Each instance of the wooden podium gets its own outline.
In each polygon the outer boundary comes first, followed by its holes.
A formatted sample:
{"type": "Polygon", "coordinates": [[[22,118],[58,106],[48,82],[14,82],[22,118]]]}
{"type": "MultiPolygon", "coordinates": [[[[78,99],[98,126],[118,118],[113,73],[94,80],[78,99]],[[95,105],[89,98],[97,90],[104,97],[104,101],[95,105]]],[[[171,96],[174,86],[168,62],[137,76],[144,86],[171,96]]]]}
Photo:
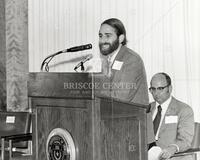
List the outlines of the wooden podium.
{"type": "Polygon", "coordinates": [[[147,160],[146,117],[146,107],[144,106],[128,103],[107,97],[103,97],[95,95],[94,79],[93,74],[83,73],[30,73],[28,86],[29,102],[33,110],[34,117],[33,124],[33,159],[38,160],[53,160],[57,158],[57,160],[147,160]],[[67,141],[65,144],[59,131],[65,131],[66,130],[67,141]],[[51,132],[55,130],[55,134],[51,132]]]}

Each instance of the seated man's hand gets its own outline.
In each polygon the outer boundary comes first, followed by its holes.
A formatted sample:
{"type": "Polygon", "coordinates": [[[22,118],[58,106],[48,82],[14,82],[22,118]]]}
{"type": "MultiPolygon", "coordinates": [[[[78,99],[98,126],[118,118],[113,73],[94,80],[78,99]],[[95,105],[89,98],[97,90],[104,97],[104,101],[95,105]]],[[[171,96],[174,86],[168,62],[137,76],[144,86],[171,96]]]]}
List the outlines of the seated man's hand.
{"type": "Polygon", "coordinates": [[[175,154],[177,150],[176,146],[170,146],[168,147],[163,149],[161,154],[160,157],[161,160],[168,159],[175,154]]]}

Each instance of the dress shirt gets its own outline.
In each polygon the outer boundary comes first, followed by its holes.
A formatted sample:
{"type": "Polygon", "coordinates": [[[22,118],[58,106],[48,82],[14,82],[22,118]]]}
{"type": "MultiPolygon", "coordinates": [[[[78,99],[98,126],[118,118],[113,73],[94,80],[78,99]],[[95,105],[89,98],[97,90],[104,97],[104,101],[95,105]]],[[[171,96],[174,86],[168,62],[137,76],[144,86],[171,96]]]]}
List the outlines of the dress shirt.
{"type": "Polygon", "coordinates": [[[162,109],[161,114],[161,118],[159,126],[156,134],[155,139],[158,140],[158,136],[162,122],[163,122],[164,116],[171,101],[171,95],[164,103],[160,104],[159,105],[156,101],[156,109],[155,108],[154,112],[152,116],[153,121],[154,120],[156,116],[158,110],[157,107],[160,105],[162,109]]]}
{"type": "MultiPolygon", "coordinates": [[[[117,56],[118,53],[121,48],[121,47],[122,46],[118,47],[119,48],[112,53],[113,54],[108,55],[108,58],[111,63],[112,64],[113,64],[114,61],[116,56],[117,56]]],[[[112,66],[112,65],[111,65],[111,66],[112,66]]]]}

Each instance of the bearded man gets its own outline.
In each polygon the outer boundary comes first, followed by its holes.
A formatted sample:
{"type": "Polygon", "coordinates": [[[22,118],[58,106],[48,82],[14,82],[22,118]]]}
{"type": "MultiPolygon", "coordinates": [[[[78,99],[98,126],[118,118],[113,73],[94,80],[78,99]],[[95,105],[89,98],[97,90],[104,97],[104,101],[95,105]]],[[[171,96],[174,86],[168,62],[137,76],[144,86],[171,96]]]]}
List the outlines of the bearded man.
{"type": "MultiPolygon", "coordinates": [[[[125,28],[123,24],[120,20],[115,18],[111,18],[106,20],[101,24],[99,32],[99,47],[101,55],[102,61],[102,72],[104,73],[101,78],[102,88],[102,95],[122,100],[128,102],[132,102],[138,104],[145,105],[149,105],[148,90],[146,75],[146,73],[143,62],[140,56],[132,50],[126,47],[127,41],[125,28]]],[[[147,113],[147,138],[149,144],[154,141],[152,118],[147,113]]]]}
{"type": "MultiPolygon", "coordinates": [[[[126,33],[125,27],[121,21],[115,18],[110,19],[106,20],[101,24],[99,32],[99,47],[101,55],[102,61],[102,70],[105,74],[105,79],[107,78],[112,83],[109,87],[112,91],[112,97],[135,103],[147,105],[149,104],[148,91],[146,76],[146,74],[143,62],[140,56],[132,50],[126,47],[127,42],[126,33]]],[[[108,85],[104,85],[104,88],[108,87],[108,85]]]]}

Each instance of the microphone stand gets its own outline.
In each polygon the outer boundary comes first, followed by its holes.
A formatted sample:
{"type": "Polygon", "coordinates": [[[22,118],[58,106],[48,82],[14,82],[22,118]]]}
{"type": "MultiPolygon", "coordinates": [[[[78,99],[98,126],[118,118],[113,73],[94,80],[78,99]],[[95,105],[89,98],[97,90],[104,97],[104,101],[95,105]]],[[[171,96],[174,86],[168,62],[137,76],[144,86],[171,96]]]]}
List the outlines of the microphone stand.
{"type": "Polygon", "coordinates": [[[76,68],[76,66],[74,69],[77,73],[77,70],[80,66],[81,67],[81,69],[82,73],[85,69],[84,65],[84,61],[83,63],[81,60],[80,65],[79,67],[76,68]]]}
{"type": "MultiPolygon", "coordinates": [[[[90,49],[92,48],[92,44],[89,44],[85,45],[74,47],[60,51],[57,52],[46,57],[43,61],[41,65],[41,66],[40,70],[43,71],[43,67],[45,66],[45,71],[48,72],[49,72],[49,67],[48,65],[51,60],[57,55],[62,54],[60,53],[71,52],[81,51],[83,50],[90,49]]],[[[84,71],[84,68],[83,63],[85,62],[81,62],[81,71],[84,71]]]]}
{"type": "Polygon", "coordinates": [[[81,71],[84,71],[85,70],[84,65],[83,61],[82,63],[81,61],[81,71]]]}
{"type": "Polygon", "coordinates": [[[58,51],[60,52],[57,52],[46,57],[43,61],[41,65],[41,66],[40,70],[43,71],[43,67],[45,66],[45,71],[48,72],[49,72],[49,66],[48,65],[49,63],[55,56],[60,54],[64,52],[62,51],[58,51]]]}

